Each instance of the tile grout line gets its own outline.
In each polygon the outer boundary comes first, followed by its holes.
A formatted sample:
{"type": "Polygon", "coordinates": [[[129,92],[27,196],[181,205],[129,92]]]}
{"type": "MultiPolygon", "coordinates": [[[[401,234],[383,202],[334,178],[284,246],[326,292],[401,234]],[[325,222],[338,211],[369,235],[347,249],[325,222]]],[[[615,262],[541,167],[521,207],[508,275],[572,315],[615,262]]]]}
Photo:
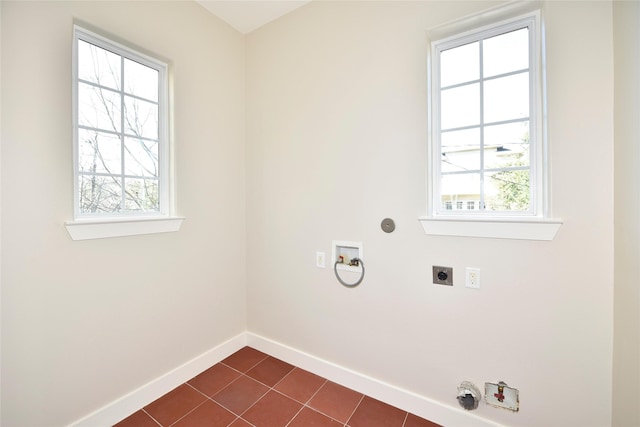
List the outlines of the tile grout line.
{"type": "Polygon", "coordinates": [[[163,427],[161,423],[157,420],[150,414],[144,409],[144,407],[140,409],[155,422],[161,427],[163,427]]]}
{"type": "MultiPolygon", "coordinates": [[[[279,385],[295,371],[298,370],[305,372],[309,372],[297,366],[282,361],[292,367],[288,372],[271,386],[259,380],[248,375],[248,372],[270,358],[280,361],[281,359],[276,358],[265,353],[261,353],[265,356],[247,368],[244,372],[229,365],[223,361],[217,362],[221,365],[226,367],[239,374],[238,376],[226,384],[220,389],[210,396],[189,383],[193,378],[188,380],[183,383],[204,397],[205,400],[190,410],[175,421],[166,426],[162,424],[143,408],[142,411],[161,427],[170,427],[174,425],[183,419],[209,401],[224,409],[236,417],[227,427],[240,420],[254,427],[256,426],[242,417],[253,407],[254,407],[272,391],[296,403],[302,405],[291,419],[286,423],[285,427],[289,426],[299,415],[306,408],[324,416],[333,421],[345,427],[349,427],[349,423],[366,397],[362,392],[358,402],[344,423],[339,420],[309,405],[318,394],[330,381],[329,379],[319,376],[323,381],[320,385],[304,403],[275,388],[279,385]],[[254,381],[268,389],[262,394],[247,408],[239,414],[235,412],[213,399],[213,397],[221,392],[243,377],[254,381]]],[[[409,411],[404,411],[405,413],[401,427],[405,427],[407,423],[409,415],[409,411]]]]}
{"type": "MultiPolygon", "coordinates": [[[[328,382],[330,380],[326,379],[325,380],[318,388],[313,394],[303,405],[310,408],[311,409],[315,409],[308,405],[311,401],[319,392],[328,382]]],[[[318,412],[321,412],[319,411],[315,410],[318,412]]]]}
{"type": "Polygon", "coordinates": [[[351,420],[351,419],[366,396],[363,393],[362,396],[360,400],[345,423],[345,426],[348,425],[351,420]]]}
{"type": "MultiPolygon", "coordinates": [[[[302,409],[307,408],[324,416],[346,427],[346,422],[343,422],[335,418],[330,415],[325,413],[320,410],[309,405],[311,401],[329,381],[327,378],[321,377],[324,381],[306,402],[301,402],[286,394],[275,389],[275,386],[285,379],[293,370],[291,370],[286,376],[275,385],[274,386],[274,391],[294,401],[302,404],[302,408],[298,412],[287,425],[289,425],[302,410],[302,409]]],[[[358,403],[354,409],[354,413],[357,408],[359,404],[364,397],[363,393],[357,393],[362,395],[361,399],[358,403]]],[[[296,369],[303,370],[302,368],[294,367],[296,369]]],[[[353,411],[351,415],[353,415],[353,411]]]]}
{"type": "MultiPolygon", "coordinates": [[[[206,400],[178,419],[172,425],[176,423],[204,404],[208,399],[237,417],[228,425],[231,425],[239,419],[255,427],[253,424],[242,417],[271,391],[278,393],[278,394],[302,405],[298,411],[288,422],[285,427],[292,423],[304,408],[307,408],[325,416],[328,418],[346,426],[346,424],[319,410],[308,405],[311,401],[329,381],[328,379],[321,377],[324,381],[312,395],[308,398],[306,402],[301,402],[275,388],[296,369],[303,370],[293,364],[291,369],[279,380],[272,386],[266,384],[259,380],[247,375],[248,372],[272,356],[267,355],[265,357],[251,366],[244,372],[241,371],[221,361],[219,363],[240,374],[237,378],[230,382],[212,396],[208,396],[194,386],[185,382],[188,385],[206,398],[206,400]],[[250,406],[240,414],[236,414],[235,412],[215,401],[213,396],[237,381],[243,376],[265,386],[269,389],[262,395],[250,406]]],[[[279,360],[281,359],[273,358],[279,360]]]]}
{"type": "MultiPolygon", "coordinates": [[[[261,395],[258,399],[245,410],[239,415],[241,417],[245,414],[266,396],[271,390],[272,389],[268,389],[265,393],[261,395]]],[[[264,384],[257,381],[259,383],[264,385],[264,384]]],[[[249,377],[247,378],[251,378],[251,379],[253,378],[249,377]]]]}
{"type": "MultiPolygon", "coordinates": [[[[224,409],[236,417],[231,423],[232,424],[238,419],[240,419],[255,427],[253,424],[242,418],[241,415],[245,413],[267,394],[269,390],[259,397],[257,401],[248,408],[241,414],[237,414],[229,408],[221,404],[213,399],[214,396],[234,383],[244,376],[261,384],[269,388],[269,386],[247,375],[243,372],[221,361],[218,363],[240,374],[240,375],[231,381],[211,396],[209,396],[188,382],[192,380],[190,379],[183,384],[187,385],[194,390],[205,397],[205,400],[167,427],[172,426],[179,421],[194,411],[208,401],[210,401],[224,409]]],[[[265,354],[265,357],[248,368],[247,372],[271,356],[265,354]]],[[[165,427],[156,420],[152,417],[161,427],[165,427]]]]}
{"type": "Polygon", "coordinates": [[[207,395],[190,384],[189,385],[201,394],[203,394],[207,399],[204,401],[209,400],[234,415],[238,418],[240,418],[240,415],[235,413],[235,412],[213,399],[213,397],[240,379],[244,374],[236,370],[238,372],[241,374],[239,376],[228,383],[214,394],[210,396],[207,395]]]}
{"type": "MultiPolygon", "coordinates": [[[[264,353],[260,352],[266,356],[257,362],[249,367],[246,371],[247,372],[256,367],[256,366],[264,361],[270,357],[274,357],[264,353]]],[[[217,363],[219,363],[242,374],[246,374],[243,372],[231,366],[224,362],[227,358],[226,358],[221,361],[217,363]]]]}
{"type": "MultiPolygon", "coordinates": [[[[303,404],[303,407],[306,407],[327,417],[335,421],[344,426],[346,426],[347,423],[339,420],[309,405],[311,401],[329,381],[329,380],[323,377],[320,378],[324,378],[325,381],[307,401],[307,402],[303,404]]],[[[356,405],[356,409],[357,407],[359,405],[356,405]]],[[[349,420],[348,418],[347,421],[349,420]]]]}
{"type": "MultiPolygon", "coordinates": [[[[265,357],[250,367],[246,372],[242,372],[229,365],[225,364],[222,360],[220,363],[241,374],[240,376],[226,386],[224,388],[236,381],[241,377],[244,376],[261,384],[269,388],[270,389],[257,399],[252,405],[239,415],[227,408],[222,406],[227,410],[246,422],[253,426],[254,425],[241,417],[254,406],[271,391],[273,391],[295,402],[302,404],[301,408],[287,424],[288,425],[294,420],[305,407],[325,416],[334,421],[345,426],[346,426],[355,411],[364,398],[364,394],[358,393],[363,395],[360,400],[347,420],[347,422],[343,422],[309,405],[308,404],[329,381],[327,378],[321,377],[324,381],[322,384],[306,402],[301,402],[274,388],[279,384],[296,369],[303,370],[303,369],[283,361],[291,366],[293,368],[272,386],[270,386],[246,374],[261,363],[271,357],[277,360],[282,360],[264,353],[267,356],[265,357]]],[[[212,395],[209,399],[213,400],[216,403],[212,395]]]]}
{"type": "MultiPolygon", "coordinates": [[[[297,412],[286,425],[285,427],[288,427],[305,408],[313,409],[307,405],[319,391],[327,382],[329,380],[325,379],[325,380],[312,395],[308,398],[306,402],[301,402],[297,400],[290,396],[288,396],[278,390],[275,390],[275,387],[282,382],[286,378],[296,369],[302,370],[302,369],[294,366],[294,369],[293,369],[279,381],[274,385],[274,391],[275,391],[290,399],[302,404],[301,408],[297,412]]],[[[317,411],[315,412],[322,413],[317,411]]],[[[327,414],[322,414],[325,415],[327,414]]]]}
{"type": "Polygon", "coordinates": [[[297,400],[292,397],[285,394],[285,393],[275,389],[275,387],[294,371],[296,369],[305,370],[294,365],[294,368],[272,387],[272,390],[294,401],[302,404],[302,408],[296,414],[289,422],[287,426],[294,420],[305,407],[326,417],[346,427],[351,418],[364,398],[365,396],[363,393],[355,392],[361,395],[361,397],[358,403],[354,408],[352,412],[345,422],[343,422],[320,410],[314,407],[309,405],[311,401],[329,381],[327,378],[321,377],[324,381],[313,394],[306,402],[301,402],[297,400]]]}
{"type": "Polygon", "coordinates": [[[325,413],[309,405],[308,404],[329,381],[327,378],[321,377],[324,381],[323,383],[305,403],[301,402],[274,388],[279,384],[296,369],[305,370],[289,363],[293,368],[272,386],[270,386],[246,374],[261,363],[271,357],[277,360],[281,360],[265,353],[262,353],[266,356],[243,372],[221,361],[219,363],[239,373],[240,376],[226,385],[223,389],[236,381],[243,376],[255,381],[269,388],[269,390],[262,395],[250,406],[241,414],[237,414],[226,407],[213,400],[213,396],[207,398],[235,415],[240,419],[252,425],[249,421],[245,420],[242,416],[246,413],[262,399],[267,395],[269,391],[273,391],[295,402],[303,404],[301,408],[287,424],[287,426],[294,420],[305,407],[325,416],[334,421],[346,427],[364,398],[364,394],[360,393],[362,396],[350,415],[344,423],[325,413]]]}
{"type": "MultiPolygon", "coordinates": [[[[270,386],[232,367],[225,364],[225,365],[241,374],[240,376],[223,388],[223,389],[243,376],[255,381],[269,389],[241,414],[237,414],[226,407],[221,405],[213,400],[213,396],[209,397],[208,398],[236,416],[240,419],[246,422],[252,426],[254,425],[242,417],[271,391],[275,392],[284,397],[302,405],[296,414],[288,422],[285,427],[289,425],[300,413],[305,408],[306,408],[323,415],[332,420],[346,427],[346,424],[319,410],[309,405],[308,404],[329,381],[328,379],[321,377],[324,381],[306,402],[301,402],[275,388],[296,369],[304,370],[292,364],[292,369],[288,372],[272,386],[270,386]]],[[[257,363],[247,370],[247,372],[269,357],[274,357],[272,356],[266,356],[268,357],[257,363]]],[[[362,394],[360,401],[353,410],[355,410],[364,397],[362,394]]],[[[276,358],[274,359],[281,360],[276,358]]]]}
{"type": "MultiPolygon", "coordinates": [[[[244,421],[254,426],[253,424],[241,417],[246,413],[259,402],[271,391],[273,391],[297,403],[297,401],[275,389],[275,387],[294,371],[297,368],[293,365],[288,364],[293,368],[272,386],[270,386],[244,373],[241,374],[244,375],[248,378],[268,387],[268,390],[262,395],[240,415],[237,416],[244,421]]],[[[248,372],[259,364],[266,360],[267,358],[272,356],[267,355],[267,357],[263,359],[246,371],[248,372]]],[[[295,418],[302,409],[304,405],[302,407],[289,422],[287,425],[295,418]]],[[[279,360],[281,359],[273,358],[279,360]]]]}
{"type": "Polygon", "coordinates": [[[288,427],[296,418],[302,411],[305,407],[303,404],[293,417],[289,420],[285,426],[286,427],[288,427]]]}
{"type": "MultiPolygon", "coordinates": [[[[253,424],[241,417],[245,414],[259,402],[271,391],[277,391],[272,387],[250,376],[245,373],[241,373],[240,379],[243,375],[244,376],[251,380],[252,380],[268,388],[265,393],[264,393],[252,404],[240,414],[236,414],[240,418],[244,421],[252,425],[253,424]]],[[[260,363],[267,359],[265,358],[250,368],[247,372],[252,369],[260,363]]],[[[228,408],[224,406],[223,407],[231,413],[235,414],[235,413],[228,408]]],[[[284,396],[287,397],[289,396],[284,396]]]]}
{"type": "MultiPolygon", "coordinates": [[[[205,400],[193,408],[182,416],[168,426],[169,427],[173,426],[174,425],[187,416],[206,403],[211,398],[187,382],[183,384],[186,385],[191,388],[198,393],[205,397],[205,400]]],[[[218,403],[216,402],[214,401],[214,403],[218,403]]]]}
{"type": "Polygon", "coordinates": [[[234,423],[235,421],[240,420],[244,422],[250,426],[253,427],[257,427],[254,424],[239,416],[230,424],[230,425],[234,423]]]}
{"type": "MultiPolygon", "coordinates": [[[[185,416],[209,400],[237,417],[233,420],[231,424],[238,419],[241,419],[249,424],[253,426],[254,425],[241,417],[270,391],[268,390],[262,395],[250,406],[240,414],[238,414],[234,411],[213,399],[213,397],[243,377],[243,376],[269,388],[269,386],[247,375],[243,372],[221,361],[217,363],[222,365],[236,372],[240,375],[231,381],[211,396],[207,395],[189,383],[191,379],[184,383],[206,397],[206,400],[191,411],[188,412],[185,416]]],[[[263,353],[266,356],[246,369],[246,373],[268,358],[273,357],[263,353]]],[[[181,420],[184,416],[180,418],[181,420]]]]}
{"type": "MultiPolygon", "coordinates": [[[[228,364],[223,362],[226,358],[219,362],[218,363],[231,369],[234,371],[239,373],[240,375],[232,381],[226,385],[220,390],[213,395],[207,398],[209,399],[223,408],[237,417],[229,425],[234,424],[237,420],[241,420],[253,427],[256,426],[243,418],[242,419],[242,414],[244,414],[267,394],[269,390],[261,396],[248,408],[241,414],[237,414],[233,411],[217,402],[212,397],[217,394],[224,389],[244,376],[268,387],[267,385],[262,383],[245,374],[248,372],[267,359],[271,356],[263,352],[260,352],[265,356],[247,369],[245,373],[228,364]]],[[[252,348],[254,347],[244,346],[247,347],[252,348]]]]}

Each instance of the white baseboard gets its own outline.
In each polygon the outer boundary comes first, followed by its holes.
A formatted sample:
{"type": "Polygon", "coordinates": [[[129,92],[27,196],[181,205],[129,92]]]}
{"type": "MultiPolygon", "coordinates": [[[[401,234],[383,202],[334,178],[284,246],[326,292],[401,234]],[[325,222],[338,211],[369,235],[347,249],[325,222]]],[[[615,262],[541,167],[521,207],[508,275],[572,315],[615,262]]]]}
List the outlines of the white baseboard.
{"type": "Polygon", "coordinates": [[[72,424],[71,427],[82,427],[111,426],[152,402],[232,354],[246,345],[246,333],[242,333],[213,348],[167,373],[135,390],[112,402],[72,424]]]}
{"type": "Polygon", "coordinates": [[[321,359],[309,354],[247,331],[246,338],[247,345],[289,363],[337,383],[421,417],[447,427],[503,427],[502,425],[478,416],[473,413],[454,406],[449,406],[442,403],[394,386],[341,366],[321,359]]]}
{"type": "Polygon", "coordinates": [[[503,427],[502,425],[478,416],[471,412],[430,399],[330,362],[296,349],[250,332],[244,332],[219,345],[156,379],[129,393],[71,424],[71,427],[84,427],[111,426],[140,409],[247,345],[265,353],[337,383],[447,427],[503,427]]]}

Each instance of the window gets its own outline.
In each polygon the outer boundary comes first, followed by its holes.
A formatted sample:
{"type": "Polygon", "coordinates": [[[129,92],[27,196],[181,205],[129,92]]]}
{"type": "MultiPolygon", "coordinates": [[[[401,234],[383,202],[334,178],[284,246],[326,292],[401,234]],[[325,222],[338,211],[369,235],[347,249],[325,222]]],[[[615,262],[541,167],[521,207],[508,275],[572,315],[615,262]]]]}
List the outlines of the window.
{"type": "MultiPolygon", "coordinates": [[[[430,54],[430,144],[429,215],[421,220],[427,234],[468,235],[479,237],[520,237],[512,232],[516,223],[548,222],[547,189],[543,113],[543,81],[540,13],[536,11],[515,14],[505,9],[495,11],[446,28],[433,31],[430,54]],[[486,230],[472,231],[472,222],[506,224],[511,231],[501,231],[498,236],[486,230]],[[479,23],[486,24],[479,28],[468,28],[479,23]]],[[[536,238],[527,232],[527,238],[536,238]]]]}
{"type": "Polygon", "coordinates": [[[134,215],[139,214],[156,215],[166,213],[165,174],[160,158],[166,155],[166,65],[116,45],[76,28],[77,52],[75,83],[77,89],[76,108],[76,213],[76,217],[91,216],[134,215]]]}
{"type": "Polygon", "coordinates": [[[171,208],[169,187],[170,181],[168,127],[168,64],[74,25],[73,68],[74,162],[74,215],[76,220],[132,220],[169,218],[171,208]]]}
{"type": "MultiPolygon", "coordinates": [[[[538,119],[533,102],[532,90],[536,85],[532,44],[535,21],[533,17],[461,37],[435,43],[433,47],[435,120],[433,136],[437,160],[434,170],[439,171],[434,177],[434,208],[436,214],[441,213],[446,202],[472,198],[479,200],[479,208],[473,215],[485,213],[536,214],[536,183],[530,179],[536,172],[532,167],[531,154],[536,152],[536,145],[540,143],[535,124],[538,119]]],[[[462,210],[462,201],[457,201],[457,211],[462,210]]]]}

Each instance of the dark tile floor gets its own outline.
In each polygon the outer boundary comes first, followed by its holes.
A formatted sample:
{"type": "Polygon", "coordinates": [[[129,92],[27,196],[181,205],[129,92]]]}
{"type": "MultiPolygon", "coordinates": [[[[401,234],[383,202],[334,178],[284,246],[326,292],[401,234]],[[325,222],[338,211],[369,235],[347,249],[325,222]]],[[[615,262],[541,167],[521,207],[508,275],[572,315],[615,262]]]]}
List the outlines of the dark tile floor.
{"type": "Polygon", "coordinates": [[[116,425],[118,427],[216,426],[227,427],[418,427],[438,427],[438,425],[301,369],[249,347],[244,348],[136,412],[116,425]]]}

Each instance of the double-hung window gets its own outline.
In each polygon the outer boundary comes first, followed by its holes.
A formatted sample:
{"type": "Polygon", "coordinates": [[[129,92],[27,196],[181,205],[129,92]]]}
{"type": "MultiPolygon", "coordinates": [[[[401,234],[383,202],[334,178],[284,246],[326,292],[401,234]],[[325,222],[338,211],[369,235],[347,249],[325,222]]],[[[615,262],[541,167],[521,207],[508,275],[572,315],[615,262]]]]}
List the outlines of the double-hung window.
{"type": "Polygon", "coordinates": [[[74,26],[73,65],[74,182],[74,221],[67,224],[71,234],[78,224],[112,223],[121,226],[125,222],[127,231],[109,231],[106,236],[100,235],[95,237],[110,237],[116,235],[141,234],[158,231],[172,231],[176,224],[170,224],[168,230],[164,229],[167,223],[158,220],[169,219],[171,210],[168,114],[168,67],[166,63],[78,26],[74,26]],[[140,224],[155,219],[153,226],[140,224]]]}
{"type": "Polygon", "coordinates": [[[428,234],[464,235],[491,237],[536,238],[536,232],[528,231],[524,237],[516,229],[521,224],[548,223],[547,191],[543,106],[542,47],[539,12],[523,15],[433,40],[430,47],[430,134],[429,215],[421,220],[428,234]],[[474,227],[473,222],[482,224],[481,228],[474,227]]]}

